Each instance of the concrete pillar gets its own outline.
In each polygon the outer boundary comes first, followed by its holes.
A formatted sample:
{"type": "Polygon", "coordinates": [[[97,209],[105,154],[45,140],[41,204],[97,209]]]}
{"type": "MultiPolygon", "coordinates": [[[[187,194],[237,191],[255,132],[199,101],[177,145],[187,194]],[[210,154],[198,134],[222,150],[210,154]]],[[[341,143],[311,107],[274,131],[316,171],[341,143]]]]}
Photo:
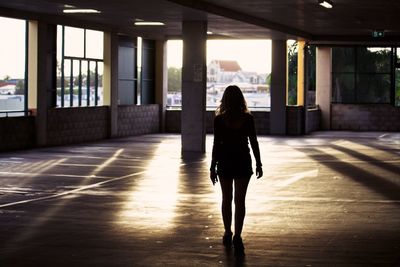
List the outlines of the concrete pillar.
{"type": "Polygon", "coordinates": [[[183,46],[182,86],[182,104],[181,127],[182,152],[205,152],[206,122],[206,54],[207,26],[206,22],[202,21],[184,21],[182,26],[183,46]]]}
{"type": "Polygon", "coordinates": [[[38,88],[37,86],[38,56],[38,21],[29,21],[28,26],[28,32],[29,37],[28,48],[28,102],[28,109],[32,111],[35,115],[37,111],[37,92],[38,88]]]}
{"type": "Polygon", "coordinates": [[[109,106],[109,118],[110,122],[109,135],[111,137],[116,137],[118,134],[118,34],[111,32],[104,32],[104,62],[103,83],[104,105],[109,106]]]}
{"type": "Polygon", "coordinates": [[[166,56],[167,54],[167,50],[166,41],[162,40],[156,41],[155,62],[155,96],[156,104],[160,104],[160,128],[161,132],[165,132],[165,119],[167,99],[168,77],[168,72],[166,56]]]}
{"type": "Polygon", "coordinates": [[[316,52],[316,103],[319,107],[321,111],[321,130],[330,130],[331,105],[332,71],[332,49],[329,47],[317,47],[316,52]]]}
{"type": "Polygon", "coordinates": [[[31,109],[36,117],[36,142],[38,146],[45,146],[47,143],[47,125],[48,109],[51,108],[55,100],[55,79],[56,63],[54,55],[56,51],[56,25],[49,24],[42,22],[30,21],[29,25],[28,64],[28,83],[29,87],[28,96],[28,108],[31,109]]]}
{"type": "Polygon", "coordinates": [[[305,95],[304,84],[304,70],[305,72],[304,66],[305,66],[304,62],[305,56],[304,58],[305,41],[298,41],[298,47],[297,74],[297,105],[300,106],[304,106],[305,102],[304,99],[305,95]]]}
{"type": "Polygon", "coordinates": [[[286,134],[286,113],[287,91],[287,45],[286,40],[272,40],[272,55],[271,78],[271,102],[270,125],[270,130],[271,134],[278,135],[282,135],[286,134]]]}

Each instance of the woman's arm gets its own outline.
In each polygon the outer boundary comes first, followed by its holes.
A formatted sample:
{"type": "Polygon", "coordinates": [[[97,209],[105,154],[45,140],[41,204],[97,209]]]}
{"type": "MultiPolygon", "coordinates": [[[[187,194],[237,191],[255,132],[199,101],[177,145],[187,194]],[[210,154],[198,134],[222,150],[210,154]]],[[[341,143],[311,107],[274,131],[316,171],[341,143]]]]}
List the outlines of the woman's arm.
{"type": "Polygon", "coordinates": [[[217,165],[219,150],[220,138],[220,131],[217,120],[219,119],[216,117],[215,116],[214,123],[214,137],[212,153],[212,157],[210,169],[210,178],[214,185],[217,181],[216,166],[217,165]]]}
{"type": "Polygon", "coordinates": [[[249,139],[250,143],[256,162],[256,170],[257,178],[259,178],[263,175],[261,159],[259,146],[256,134],[254,119],[252,115],[250,115],[249,132],[249,139]]]}

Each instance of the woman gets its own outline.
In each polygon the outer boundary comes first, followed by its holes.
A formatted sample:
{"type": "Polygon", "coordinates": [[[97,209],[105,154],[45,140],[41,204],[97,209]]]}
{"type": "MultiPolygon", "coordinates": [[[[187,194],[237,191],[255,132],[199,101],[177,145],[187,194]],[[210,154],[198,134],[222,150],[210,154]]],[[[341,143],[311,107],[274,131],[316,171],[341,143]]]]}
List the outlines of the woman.
{"type": "Polygon", "coordinates": [[[214,140],[210,173],[210,178],[214,185],[219,179],[222,191],[222,214],[225,231],[223,238],[223,243],[226,248],[230,248],[233,242],[236,256],[244,256],[244,248],[241,236],[245,214],[245,199],[248,185],[250,178],[253,173],[250,152],[248,145],[249,139],[256,163],[256,172],[257,178],[261,178],[263,174],[259,148],[255,130],[254,120],[248,109],[243,94],[238,86],[232,85],[226,88],[223,95],[220,106],[216,109],[216,116],[214,120],[214,140]],[[232,241],[233,234],[231,230],[232,212],[233,185],[234,183],[235,221],[235,234],[232,241]]]}

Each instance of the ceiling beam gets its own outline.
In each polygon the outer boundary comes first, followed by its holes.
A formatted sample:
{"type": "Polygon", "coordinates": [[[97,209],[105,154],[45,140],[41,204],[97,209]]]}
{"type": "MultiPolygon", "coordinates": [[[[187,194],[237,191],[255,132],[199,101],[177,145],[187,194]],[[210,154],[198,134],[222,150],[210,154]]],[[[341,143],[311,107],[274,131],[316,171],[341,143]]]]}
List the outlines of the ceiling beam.
{"type": "Polygon", "coordinates": [[[187,7],[194,9],[199,10],[212,14],[217,15],[235,20],[240,21],[261,27],[280,32],[286,34],[292,35],[306,39],[313,39],[312,34],[292,27],[287,26],[264,19],[258,18],[242,12],[227,8],[204,1],[200,0],[166,0],[171,2],[187,7]]]}

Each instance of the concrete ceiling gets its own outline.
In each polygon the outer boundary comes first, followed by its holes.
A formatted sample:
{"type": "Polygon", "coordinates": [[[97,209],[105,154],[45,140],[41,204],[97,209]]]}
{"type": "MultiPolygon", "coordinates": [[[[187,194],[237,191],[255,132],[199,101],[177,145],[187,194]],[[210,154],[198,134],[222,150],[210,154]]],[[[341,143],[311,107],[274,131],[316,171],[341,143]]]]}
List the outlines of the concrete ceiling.
{"type": "Polygon", "coordinates": [[[111,28],[118,31],[155,39],[180,38],[182,21],[187,20],[206,20],[208,24],[208,30],[213,32],[213,36],[218,37],[250,39],[255,38],[270,38],[274,39],[293,38],[320,41],[400,41],[400,24],[397,20],[400,10],[400,1],[394,0],[377,1],[367,0],[333,0],[333,9],[327,9],[319,6],[317,0],[190,0],[148,0],[142,1],[130,0],[7,0],[0,0],[0,16],[14,16],[34,19],[38,18],[68,25],[107,28],[111,28]],[[101,14],[62,14],[65,5],[70,5],[80,8],[91,8],[99,10],[101,14]],[[165,26],[151,26],[141,27],[132,25],[135,19],[164,22],[165,26]],[[374,29],[385,30],[385,37],[378,39],[373,39],[370,34],[374,29]]]}

